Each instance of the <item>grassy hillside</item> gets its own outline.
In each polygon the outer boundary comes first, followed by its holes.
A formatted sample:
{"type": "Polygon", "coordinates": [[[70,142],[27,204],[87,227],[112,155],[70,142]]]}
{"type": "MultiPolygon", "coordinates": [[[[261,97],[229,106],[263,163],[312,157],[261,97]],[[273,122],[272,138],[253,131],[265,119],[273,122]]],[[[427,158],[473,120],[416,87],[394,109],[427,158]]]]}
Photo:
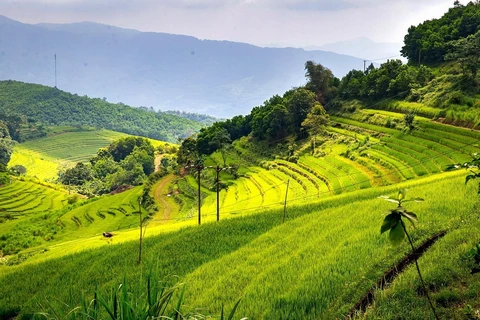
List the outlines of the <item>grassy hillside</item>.
{"type": "MultiPolygon", "coordinates": [[[[332,319],[343,316],[386,269],[402,257],[409,250],[405,243],[399,248],[390,248],[386,238],[378,233],[384,212],[392,205],[375,197],[392,193],[400,187],[409,187],[412,195],[426,198],[426,203],[410,205],[420,216],[418,227],[411,232],[415,242],[419,243],[439,230],[447,229],[450,233],[436,245],[445,257],[457,265],[461,262],[465,253],[473,247],[479,236],[462,238],[472,233],[466,225],[478,224],[477,213],[474,209],[477,199],[474,185],[463,188],[463,174],[454,173],[401,184],[394,187],[371,188],[290,209],[287,223],[281,224],[282,210],[269,211],[237,219],[229,219],[219,223],[187,228],[147,239],[145,245],[146,269],[135,267],[137,255],[136,243],[119,244],[33,264],[19,265],[0,278],[1,287],[4,294],[0,304],[6,309],[27,311],[35,307],[35,300],[48,297],[66,301],[71,287],[77,302],[82,291],[91,294],[97,285],[105,289],[118,284],[125,273],[128,281],[137,281],[142,273],[146,272],[150,263],[156,264],[161,278],[176,275],[188,284],[187,295],[188,305],[202,307],[215,315],[223,302],[230,306],[240,297],[244,296],[238,314],[252,318],[313,318],[332,319]],[[452,204],[450,197],[462,200],[452,204]],[[28,277],[29,282],[19,281],[28,277]]],[[[434,280],[451,271],[446,268],[425,268],[425,278],[440,289],[448,290],[449,283],[439,283],[434,280]]],[[[417,298],[418,307],[409,319],[423,319],[428,310],[423,298],[417,298]]],[[[467,275],[466,265],[454,270],[461,275],[467,275]]],[[[446,308],[440,312],[447,318],[453,309],[446,308]]],[[[396,314],[387,314],[383,319],[396,318],[396,314]]],[[[440,302],[443,295],[434,295],[440,302]]],[[[411,278],[410,287],[417,280],[411,278]]],[[[430,251],[424,257],[429,260],[430,251]]],[[[389,304],[389,300],[385,298],[384,303],[389,304]]]]}
{"type": "Polygon", "coordinates": [[[116,131],[166,141],[175,142],[178,137],[186,137],[196,132],[202,127],[200,123],[181,117],[170,114],[131,107],[121,103],[115,104],[96,98],[83,97],[54,88],[8,80],[10,81],[0,81],[0,112],[8,114],[20,114],[30,119],[48,125],[75,125],[88,126],[116,131]]]}
{"type": "Polygon", "coordinates": [[[38,178],[41,181],[52,180],[56,178],[59,168],[72,166],[79,162],[84,162],[96,154],[99,148],[107,147],[111,142],[128,135],[116,132],[104,130],[72,131],[67,130],[56,133],[51,136],[22,143],[16,145],[9,165],[24,165],[27,169],[27,175],[38,178]]]}
{"type": "Polygon", "coordinates": [[[33,182],[13,180],[9,185],[3,186],[0,190],[0,251],[6,255],[12,255],[25,248],[37,246],[47,241],[52,241],[56,236],[58,230],[62,225],[56,217],[55,213],[65,207],[68,202],[68,196],[66,192],[59,190],[33,182]]]}

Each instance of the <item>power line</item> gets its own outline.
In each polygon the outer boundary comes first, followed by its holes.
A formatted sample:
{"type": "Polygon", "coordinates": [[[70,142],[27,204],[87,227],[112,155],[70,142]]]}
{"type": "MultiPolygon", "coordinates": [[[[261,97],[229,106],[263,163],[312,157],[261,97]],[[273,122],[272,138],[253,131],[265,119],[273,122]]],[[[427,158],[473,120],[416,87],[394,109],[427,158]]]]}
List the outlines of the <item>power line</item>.
{"type": "MultiPolygon", "coordinates": [[[[419,159],[417,163],[411,164],[405,164],[402,168],[402,166],[396,168],[396,170],[392,169],[392,171],[386,174],[376,176],[379,177],[384,177],[395,174],[399,171],[402,171],[407,169],[411,169],[419,165],[423,164],[426,160],[431,160],[453,153],[458,151],[460,149],[455,149],[448,152],[444,152],[432,157],[427,157],[419,159]]],[[[355,183],[345,186],[320,193],[316,195],[301,197],[296,198],[288,200],[288,202],[292,202],[305,199],[317,197],[322,194],[326,194],[340,190],[344,191],[346,188],[362,184],[366,182],[370,182],[369,178],[368,180],[359,181],[355,183]]],[[[459,148],[462,149],[476,144],[479,142],[468,143],[459,148]]],[[[262,206],[256,207],[261,208],[262,206]]]]}
{"type": "MultiPolygon", "coordinates": [[[[444,152],[432,157],[427,157],[420,159],[417,163],[411,164],[406,164],[402,167],[398,167],[397,170],[393,170],[390,172],[377,177],[385,177],[406,169],[410,169],[421,164],[427,160],[432,160],[442,156],[448,155],[470,146],[477,144],[479,142],[473,142],[471,143],[466,143],[458,149],[452,150],[448,152],[444,152]]],[[[326,194],[339,190],[343,190],[348,187],[356,186],[365,182],[369,182],[371,180],[364,180],[366,181],[361,181],[339,188],[333,189],[327,192],[321,192],[320,194],[295,198],[286,201],[290,203],[313,198],[318,198],[319,195],[326,194]]],[[[244,208],[237,210],[226,211],[224,214],[234,214],[240,212],[245,213],[246,211],[250,211],[262,209],[271,209],[275,207],[285,206],[283,202],[276,202],[271,204],[248,208],[244,208]]],[[[150,219],[146,223],[151,222],[186,221],[193,220],[194,216],[191,217],[175,218],[170,218],[150,219]]],[[[124,227],[115,230],[118,231],[128,229],[137,223],[134,223],[124,227]]],[[[215,212],[209,212],[201,216],[205,217],[212,216],[216,214],[215,212]]],[[[281,183],[266,190],[265,192],[285,183],[281,183]]],[[[257,196],[241,200],[242,202],[250,200],[258,196],[257,196]]],[[[85,240],[91,238],[91,236],[74,240],[85,240]]],[[[235,204],[223,207],[222,209],[236,205],[240,202],[235,203],[235,204]]],[[[63,244],[53,245],[52,247],[60,246],[63,244]]],[[[102,235],[100,234],[94,234],[93,236],[102,235]]]]}
{"type": "Polygon", "coordinates": [[[398,57],[401,57],[401,55],[399,54],[396,55],[382,58],[370,59],[365,59],[364,62],[372,62],[384,60],[390,59],[398,57]]]}

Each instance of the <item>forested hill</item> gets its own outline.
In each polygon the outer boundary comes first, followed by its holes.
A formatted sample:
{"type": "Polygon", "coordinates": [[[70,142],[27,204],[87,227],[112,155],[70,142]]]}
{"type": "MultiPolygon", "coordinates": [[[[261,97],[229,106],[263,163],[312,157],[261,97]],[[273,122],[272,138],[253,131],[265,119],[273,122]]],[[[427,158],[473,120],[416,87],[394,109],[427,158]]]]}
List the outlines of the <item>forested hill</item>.
{"type": "Polygon", "coordinates": [[[175,142],[178,137],[186,137],[196,132],[201,128],[202,124],[179,116],[151,110],[131,107],[124,104],[113,104],[97,98],[91,98],[70,93],[51,87],[14,81],[0,81],[0,113],[21,115],[25,115],[28,119],[48,125],[77,125],[90,126],[167,141],[175,142]]]}

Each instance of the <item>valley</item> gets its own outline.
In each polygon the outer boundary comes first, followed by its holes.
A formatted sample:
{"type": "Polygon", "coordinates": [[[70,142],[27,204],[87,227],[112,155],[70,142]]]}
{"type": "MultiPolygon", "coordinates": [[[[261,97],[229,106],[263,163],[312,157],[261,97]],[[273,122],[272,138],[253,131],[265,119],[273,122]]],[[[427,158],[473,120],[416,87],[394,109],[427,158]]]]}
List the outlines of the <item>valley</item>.
{"type": "MultiPolygon", "coordinates": [[[[480,3],[461,5],[458,1],[441,17],[408,28],[401,53],[408,63],[396,59],[350,71],[338,79],[327,66],[312,60],[303,61],[306,84],[279,92],[255,107],[227,119],[179,111],[162,112],[74,94],[51,87],[11,80],[0,81],[0,319],[189,319],[480,319],[480,157],[478,153],[480,140],[480,60],[480,3]]],[[[84,24],[66,26],[50,24],[28,26],[9,21],[9,28],[21,26],[24,30],[81,34],[85,26],[135,41],[138,37],[161,37],[124,29],[107,29],[103,26],[84,24]]],[[[230,86],[238,63],[221,85],[230,86]]],[[[173,41],[174,35],[160,35],[173,41]]]]}

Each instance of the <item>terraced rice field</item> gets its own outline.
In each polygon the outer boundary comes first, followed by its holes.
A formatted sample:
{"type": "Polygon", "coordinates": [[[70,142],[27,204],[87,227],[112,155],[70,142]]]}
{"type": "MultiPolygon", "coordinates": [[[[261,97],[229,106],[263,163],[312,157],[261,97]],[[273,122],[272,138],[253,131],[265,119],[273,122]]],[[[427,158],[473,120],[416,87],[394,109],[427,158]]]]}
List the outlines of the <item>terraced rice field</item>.
{"type": "Polygon", "coordinates": [[[113,141],[127,136],[126,134],[105,130],[92,130],[88,131],[64,132],[52,136],[30,141],[16,145],[9,166],[22,165],[26,167],[28,176],[35,177],[42,181],[55,179],[59,169],[61,166],[71,166],[79,162],[84,162],[96,154],[99,149],[107,146],[113,141]]]}
{"type": "MultiPolygon", "coordinates": [[[[36,307],[36,298],[68,300],[69,292],[74,292],[73,301],[79,301],[82,292],[92,293],[97,286],[105,292],[116,286],[125,276],[128,282],[138,283],[153,264],[160,277],[175,275],[175,279],[188,284],[185,299],[188,306],[199,307],[206,314],[219,314],[222,304],[228,311],[239,298],[243,298],[237,313],[240,317],[278,319],[330,319],[343,318],[352,306],[391,265],[403,257],[410,250],[406,243],[394,248],[389,246],[387,237],[378,233],[383,214],[392,204],[377,198],[381,194],[392,194],[399,188],[410,188],[412,196],[428,199],[424,203],[410,204],[409,208],[418,214],[420,221],[411,233],[416,245],[445,227],[453,233],[438,243],[439,249],[460,250],[455,256],[465,253],[474,244],[472,239],[465,248],[465,242],[457,239],[459,233],[469,230],[472,222],[478,227],[478,217],[471,214],[477,200],[475,184],[463,187],[464,173],[455,172],[404,182],[396,186],[370,188],[312,202],[305,206],[296,206],[285,223],[280,222],[282,210],[266,211],[253,215],[166,233],[145,240],[145,268],[137,267],[137,243],[132,241],[114,246],[105,245],[97,250],[90,250],[54,259],[40,260],[36,263],[19,266],[0,278],[0,284],[5,295],[0,297],[0,303],[11,308],[19,306],[27,313],[36,307]],[[446,195],[463,200],[458,203],[447,200],[446,195]],[[21,281],[29,274],[29,282],[21,281]],[[443,214],[437,214],[440,207],[443,214]],[[79,275],[78,268],[84,271],[79,275]]],[[[424,274],[426,278],[433,286],[439,258],[438,252],[433,256],[427,252],[425,257],[430,263],[424,274]]],[[[422,309],[428,314],[426,303],[423,298],[416,298],[422,309]]],[[[415,277],[408,278],[409,287],[415,290],[415,277]]],[[[435,295],[436,302],[440,305],[441,297],[435,295]]]]}
{"type": "Polygon", "coordinates": [[[0,188],[0,218],[7,216],[17,219],[25,215],[44,213],[60,209],[66,205],[67,201],[67,194],[64,192],[32,182],[12,180],[13,182],[0,188]]]}
{"type": "MultiPolygon", "coordinates": [[[[59,218],[66,231],[69,239],[99,235],[106,231],[114,232],[120,230],[139,226],[139,209],[138,198],[142,193],[141,187],[136,187],[116,195],[102,197],[97,200],[74,209],[67,212],[59,218]]],[[[143,218],[147,217],[147,212],[141,207],[143,218]]]]}
{"type": "MultiPolygon", "coordinates": [[[[225,214],[235,214],[267,208],[284,206],[287,180],[289,181],[288,204],[304,203],[317,199],[377,186],[383,186],[444,172],[448,165],[468,161],[477,148],[477,144],[480,140],[480,132],[440,124],[424,118],[417,117],[418,128],[410,133],[354,120],[354,119],[335,117],[331,118],[333,125],[329,130],[335,139],[320,146],[325,155],[315,157],[307,153],[301,154],[297,163],[277,159],[270,162],[271,166],[268,170],[258,166],[258,159],[254,161],[247,149],[237,153],[231,152],[228,156],[227,164],[236,164],[240,166],[239,172],[241,177],[235,181],[230,175],[222,173],[221,180],[230,184],[228,189],[220,191],[220,210],[225,214]]],[[[187,178],[178,185],[186,206],[191,211],[185,216],[192,217],[196,215],[197,179],[187,178]]],[[[210,190],[202,187],[202,212],[205,217],[216,214],[216,194],[210,190]]],[[[223,165],[223,161],[219,153],[215,153],[206,160],[206,165],[223,165]]],[[[392,118],[403,118],[402,114],[381,110],[380,115],[392,118]]],[[[362,110],[368,115],[378,110],[362,110]]]]}

